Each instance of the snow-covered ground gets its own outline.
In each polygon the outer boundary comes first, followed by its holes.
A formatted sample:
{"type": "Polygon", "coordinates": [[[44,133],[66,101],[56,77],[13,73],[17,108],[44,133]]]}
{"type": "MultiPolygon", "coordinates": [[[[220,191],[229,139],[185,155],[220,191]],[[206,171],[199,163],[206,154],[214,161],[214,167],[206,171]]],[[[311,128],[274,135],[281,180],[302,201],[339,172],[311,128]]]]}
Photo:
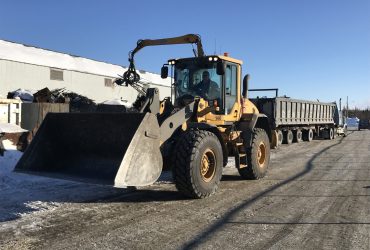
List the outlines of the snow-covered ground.
{"type": "Polygon", "coordinates": [[[101,198],[119,194],[127,191],[126,190],[103,186],[86,184],[35,176],[12,172],[22,153],[16,150],[16,147],[8,140],[4,140],[4,145],[7,150],[2,158],[0,155],[0,223],[16,219],[31,213],[48,210],[52,210],[66,203],[77,202],[85,202],[91,200],[98,200],[101,198]]]}

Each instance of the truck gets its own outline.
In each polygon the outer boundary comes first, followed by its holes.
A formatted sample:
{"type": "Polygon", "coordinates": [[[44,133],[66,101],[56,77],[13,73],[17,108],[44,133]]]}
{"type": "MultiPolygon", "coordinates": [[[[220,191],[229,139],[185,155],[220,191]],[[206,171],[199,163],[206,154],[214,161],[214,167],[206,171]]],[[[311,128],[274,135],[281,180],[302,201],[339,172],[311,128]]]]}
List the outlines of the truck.
{"type": "Polygon", "coordinates": [[[365,129],[369,129],[370,127],[370,120],[368,119],[360,119],[359,121],[359,125],[358,130],[365,129]]]}
{"type": "Polygon", "coordinates": [[[342,118],[341,109],[338,109],[336,102],[329,102],[312,101],[296,99],[284,96],[278,96],[278,89],[251,89],[248,91],[274,91],[276,96],[269,98],[265,97],[249,98],[255,104],[259,111],[265,114],[268,118],[268,122],[271,129],[272,144],[271,144],[272,148],[276,148],[285,142],[285,144],[298,143],[302,141],[312,141],[314,137],[332,140],[337,135],[346,135],[346,128],[342,118]]]}
{"type": "Polygon", "coordinates": [[[115,80],[116,85],[133,86],[139,93],[136,104],[137,112],[131,113],[116,112],[96,113],[48,113],[42,123],[31,143],[15,167],[15,171],[19,172],[91,183],[111,185],[119,188],[131,186],[144,186],[152,184],[159,178],[163,168],[171,168],[176,188],[183,194],[192,198],[205,198],[216,193],[222,176],[222,170],[227,164],[229,157],[235,157],[235,166],[243,179],[260,179],[266,175],[270,160],[271,129],[268,118],[247,98],[248,76],[242,76],[242,61],[231,57],[227,54],[221,55],[205,55],[199,34],[189,34],[183,36],[161,39],[150,39],[138,40],[136,48],[129,53],[129,66],[126,72],[115,80]],[[167,78],[170,69],[172,82],[172,95],[159,101],[159,91],[155,88],[145,88],[135,67],[134,56],[138,51],[147,46],[168,45],[174,44],[196,44],[193,57],[168,60],[161,68],[161,78],[167,78]]]}

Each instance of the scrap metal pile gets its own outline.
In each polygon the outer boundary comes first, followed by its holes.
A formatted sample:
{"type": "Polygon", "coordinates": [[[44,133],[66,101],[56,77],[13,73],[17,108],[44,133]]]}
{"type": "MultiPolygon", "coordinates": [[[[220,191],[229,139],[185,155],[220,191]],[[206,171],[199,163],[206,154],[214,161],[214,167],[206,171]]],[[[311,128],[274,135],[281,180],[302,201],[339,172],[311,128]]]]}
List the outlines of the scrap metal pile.
{"type": "Polygon", "coordinates": [[[20,99],[25,102],[50,103],[70,103],[70,111],[72,112],[91,111],[95,111],[96,104],[93,100],[87,97],[77,93],[69,91],[64,88],[59,88],[51,90],[44,88],[36,92],[34,92],[29,90],[25,90],[19,89],[8,93],[7,98],[10,99],[20,99]]]}
{"type": "Polygon", "coordinates": [[[80,94],[78,94],[74,92],[68,91],[64,88],[58,88],[60,89],[55,89],[50,91],[51,97],[51,101],[52,99],[54,103],[70,103],[70,111],[72,112],[91,111],[95,110],[96,104],[93,100],[87,97],[80,94]]]}

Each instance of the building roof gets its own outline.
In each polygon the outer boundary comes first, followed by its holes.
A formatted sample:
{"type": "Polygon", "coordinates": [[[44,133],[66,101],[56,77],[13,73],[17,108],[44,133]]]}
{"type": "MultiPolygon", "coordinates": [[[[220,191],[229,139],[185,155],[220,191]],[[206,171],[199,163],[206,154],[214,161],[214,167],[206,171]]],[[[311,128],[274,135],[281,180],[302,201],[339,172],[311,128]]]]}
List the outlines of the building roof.
{"type": "MultiPolygon", "coordinates": [[[[0,59],[43,66],[86,73],[112,77],[116,78],[118,74],[122,75],[127,69],[126,67],[98,61],[81,57],[31,46],[8,41],[4,40],[0,40],[0,59]]],[[[140,70],[139,73],[144,82],[153,83],[159,85],[170,86],[170,79],[162,79],[159,75],[140,70]]]]}

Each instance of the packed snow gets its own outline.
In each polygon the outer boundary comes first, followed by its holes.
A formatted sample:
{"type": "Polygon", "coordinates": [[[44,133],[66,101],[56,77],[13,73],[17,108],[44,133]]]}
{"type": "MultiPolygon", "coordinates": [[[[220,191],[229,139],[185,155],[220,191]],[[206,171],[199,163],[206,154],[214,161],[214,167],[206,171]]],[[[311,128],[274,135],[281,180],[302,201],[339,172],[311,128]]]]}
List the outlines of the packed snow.
{"type": "Polygon", "coordinates": [[[16,146],[9,140],[4,140],[3,143],[6,150],[3,157],[0,156],[0,223],[16,219],[27,215],[31,213],[47,211],[55,209],[64,204],[74,202],[85,202],[91,200],[98,200],[104,197],[114,196],[127,191],[124,189],[117,189],[112,187],[86,184],[48,178],[24,174],[13,172],[15,165],[23,154],[16,150],[16,146]]]}

